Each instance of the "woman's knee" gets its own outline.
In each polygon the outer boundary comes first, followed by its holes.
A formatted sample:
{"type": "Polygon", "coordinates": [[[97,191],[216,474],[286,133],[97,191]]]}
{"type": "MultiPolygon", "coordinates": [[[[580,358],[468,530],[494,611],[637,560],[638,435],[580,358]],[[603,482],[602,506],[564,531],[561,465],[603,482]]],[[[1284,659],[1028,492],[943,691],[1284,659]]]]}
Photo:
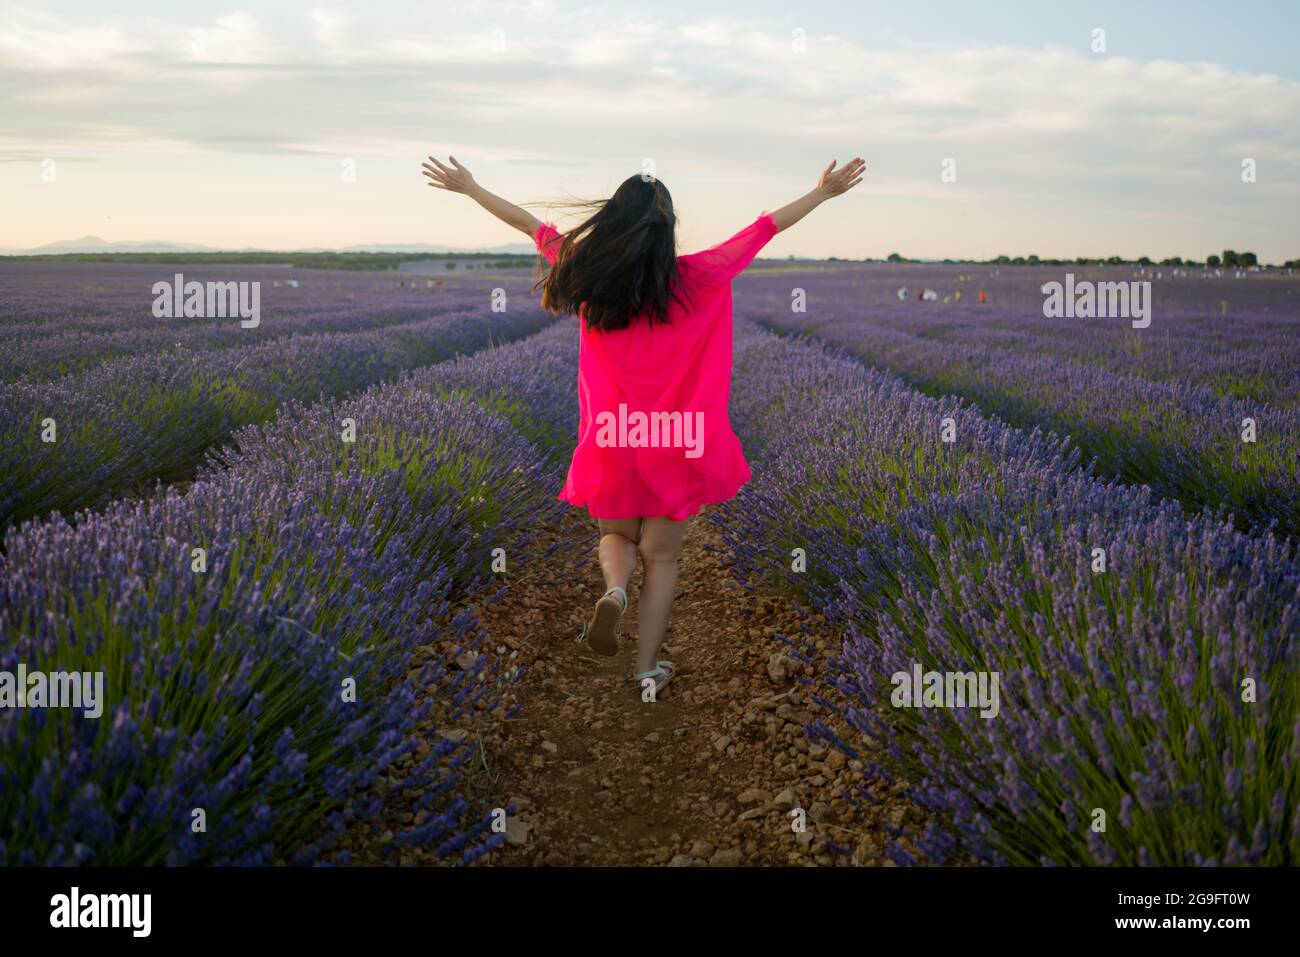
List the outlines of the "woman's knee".
{"type": "Polygon", "coordinates": [[[638,546],[638,551],[646,564],[670,564],[676,562],[680,554],[684,529],[682,523],[646,522],[638,546]]]}

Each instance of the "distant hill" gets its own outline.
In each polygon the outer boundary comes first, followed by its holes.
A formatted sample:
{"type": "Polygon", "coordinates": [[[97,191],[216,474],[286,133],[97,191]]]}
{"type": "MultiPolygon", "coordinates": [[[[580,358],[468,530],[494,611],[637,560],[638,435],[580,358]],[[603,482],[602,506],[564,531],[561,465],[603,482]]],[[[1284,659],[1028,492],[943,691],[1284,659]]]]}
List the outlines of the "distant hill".
{"type": "Polygon", "coordinates": [[[0,253],[8,255],[44,255],[70,253],[108,253],[121,252],[134,253],[138,252],[159,253],[213,251],[213,247],[194,244],[177,243],[162,241],[109,242],[97,236],[86,236],[78,239],[58,241],[27,249],[2,249],[0,253]]]}

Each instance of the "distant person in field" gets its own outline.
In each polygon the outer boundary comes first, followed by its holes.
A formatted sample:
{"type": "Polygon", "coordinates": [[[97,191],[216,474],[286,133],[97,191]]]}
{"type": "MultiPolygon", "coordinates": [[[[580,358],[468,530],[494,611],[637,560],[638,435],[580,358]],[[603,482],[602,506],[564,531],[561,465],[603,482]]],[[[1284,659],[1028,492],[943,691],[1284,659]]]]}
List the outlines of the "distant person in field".
{"type": "Polygon", "coordinates": [[[810,192],[771,213],[766,212],[731,238],[702,252],[679,256],[676,251],[676,217],[668,189],[652,175],[631,175],[608,200],[576,204],[596,211],[565,235],[521,208],[485,190],[453,156],[446,165],[431,156],[423,168],[430,186],[467,195],[502,221],[529,235],[550,266],[538,284],[544,309],[579,316],[578,439],[560,499],[587,510],[599,527],[598,553],[606,588],[581,635],[598,654],[616,655],[629,584],[639,552],[644,568],[639,604],[639,640],[634,677],[641,688],[653,680],[656,693],[676,675],[675,665],[655,658],[666,633],[677,581],[677,564],[688,519],[706,505],[731,500],[751,474],[727,417],[732,353],[731,282],[775,234],[793,225],[822,203],[860,183],[866,163],[858,157],[838,170],[833,160],[810,192]]]}

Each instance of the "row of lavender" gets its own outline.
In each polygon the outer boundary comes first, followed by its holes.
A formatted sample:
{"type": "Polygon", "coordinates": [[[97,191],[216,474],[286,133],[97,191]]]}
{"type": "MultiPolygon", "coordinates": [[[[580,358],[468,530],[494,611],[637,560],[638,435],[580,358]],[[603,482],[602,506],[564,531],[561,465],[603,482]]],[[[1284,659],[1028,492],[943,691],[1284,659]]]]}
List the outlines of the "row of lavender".
{"type": "MultiPolygon", "coordinates": [[[[482,281],[450,274],[362,273],[249,266],[178,267],[126,264],[0,263],[0,383],[20,379],[44,381],[88,370],[116,358],[170,353],[172,361],[183,361],[196,351],[247,347],[306,333],[353,332],[407,323],[462,310],[474,303],[487,311],[492,292],[482,281]],[[238,318],[154,317],[155,282],[174,283],[178,271],[186,282],[259,283],[259,319],[254,327],[243,327],[238,318]]],[[[509,299],[528,296],[527,277],[513,275],[498,282],[509,299]]]]}
{"type": "MultiPolygon", "coordinates": [[[[408,795],[416,818],[389,845],[429,845],[451,860],[473,861],[497,844],[484,809],[468,807],[463,795],[465,749],[447,729],[498,710],[501,675],[473,650],[482,637],[465,615],[440,631],[452,600],[490,586],[494,548],[518,563],[536,548],[528,530],[551,516],[560,475],[555,456],[516,428],[519,396],[570,394],[577,369],[572,329],[555,327],[525,341],[428,369],[352,398],[282,408],[274,423],[242,429],[183,495],[171,488],[68,521],[30,522],[7,531],[0,573],[0,670],[104,672],[104,704],[98,718],[75,709],[0,710],[0,864],[300,863],[341,859],[340,837],[376,818],[382,802],[408,795]],[[355,440],[346,442],[344,420],[355,422],[355,440]]],[[[573,430],[562,399],[529,428],[555,434],[573,430]]]]}
{"type": "Polygon", "coordinates": [[[738,336],[733,418],[755,464],[755,478],[719,522],[742,579],[754,585],[780,580],[848,633],[843,652],[816,680],[856,735],[837,743],[885,776],[905,781],[931,820],[922,833],[900,836],[892,850],[898,861],[971,859],[990,864],[1069,864],[1300,863],[1300,562],[1292,545],[1268,535],[1248,535],[1205,516],[1191,518],[1147,490],[1097,480],[1061,440],[1008,427],[955,400],[925,398],[894,377],[817,346],[750,332],[738,336]],[[1000,690],[1000,704],[984,709],[916,689],[914,698],[895,695],[918,670],[926,677],[971,674],[1000,690]],[[791,559],[802,548],[807,570],[791,559]]]}
{"type": "Polygon", "coordinates": [[[736,290],[737,303],[752,317],[790,312],[791,290],[797,286],[809,294],[809,314],[852,301],[870,314],[871,326],[956,344],[995,347],[1028,355],[1040,353],[1124,376],[1201,385],[1217,393],[1290,407],[1300,402],[1300,338],[1295,335],[1300,309],[1300,276],[1260,274],[1214,276],[1213,272],[1161,268],[876,264],[760,268],[752,270],[736,290]],[[1064,281],[1068,273],[1081,288],[1083,283],[1150,281],[1153,322],[1143,330],[1122,319],[1044,318],[1044,284],[1064,281]],[[928,289],[936,293],[934,301],[919,299],[928,289]]]}
{"type": "Polygon", "coordinates": [[[281,404],[349,393],[411,369],[536,331],[552,319],[534,304],[522,301],[503,312],[492,312],[486,290],[466,290],[440,315],[381,328],[349,332],[303,334],[243,347],[153,354],[114,359],[82,373],[44,382],[24,380],[0,385],[0,525],[57,511],[90,508],[141,490],[154,480],[173,481],[188,477],[206,451],[243,425],[268,419],[281,404]]]}
{"type": "Polygon", "coordinates": [[[961,302],[900,302],[888,287],[904,279],[863,278],[862,270],[845,269],[802,274],[758,275],[739,290],[736,306],[772,329],[810,335],[842,347],[872,365],[890,369],[931,395],[956,394],[1017,426],[1047,428],[1069,436],[1104,474],[1151,488],[1194,509],[1226,507],[1243,527],[1276,523],[1281,533],[1300,536],[1300,324],[1300,283],[1277,279],[1242,279],[1233,290],[1205,288],[1228,280],[1168,280],[1156,285],[1152,326],[1135,331],[1126,320],[1044,319],[1038,284],[1057,277],[1048,270],[1022,270],[1014,277],[970,277],[958,284],[956,268],[931,267],[909,275],[913,284],[966,290],[961,302]],[[1215,316],[1185,297],[1190,292],[1203,297],[1234,296],[1238,312],[1215,316]],[[790,290],[805,290],[807,312],[793,312],[790,290]],[[975,286],[993,287],[995,297],[985,306],[974,300],[975,286]]]}

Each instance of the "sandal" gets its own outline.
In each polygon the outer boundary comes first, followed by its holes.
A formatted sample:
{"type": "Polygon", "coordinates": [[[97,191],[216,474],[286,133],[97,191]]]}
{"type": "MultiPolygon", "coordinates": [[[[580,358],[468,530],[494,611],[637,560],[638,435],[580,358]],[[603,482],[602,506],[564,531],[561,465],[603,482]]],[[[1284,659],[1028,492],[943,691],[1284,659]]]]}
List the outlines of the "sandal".
{"type": "Polygon", "coordinates": [[[655,695],[657,696],[660,692],[675,676],[677,672],[676,666],[671,661],[658,661],[655,668],[649,671],[632,675],[640,688],[645,680],[651,678],[655,679],[655,695]]]}
{"type": "Polygon", "coordinates": [[[621,620],[626,608],[628,599],[625,589],[616,586],[608,590],[597,603],[591,619],[583,628],[579,641],[585,640],[595,653],[607,656],[614,656],[618,650],[618,640],[621,628],[621,620]]]}

